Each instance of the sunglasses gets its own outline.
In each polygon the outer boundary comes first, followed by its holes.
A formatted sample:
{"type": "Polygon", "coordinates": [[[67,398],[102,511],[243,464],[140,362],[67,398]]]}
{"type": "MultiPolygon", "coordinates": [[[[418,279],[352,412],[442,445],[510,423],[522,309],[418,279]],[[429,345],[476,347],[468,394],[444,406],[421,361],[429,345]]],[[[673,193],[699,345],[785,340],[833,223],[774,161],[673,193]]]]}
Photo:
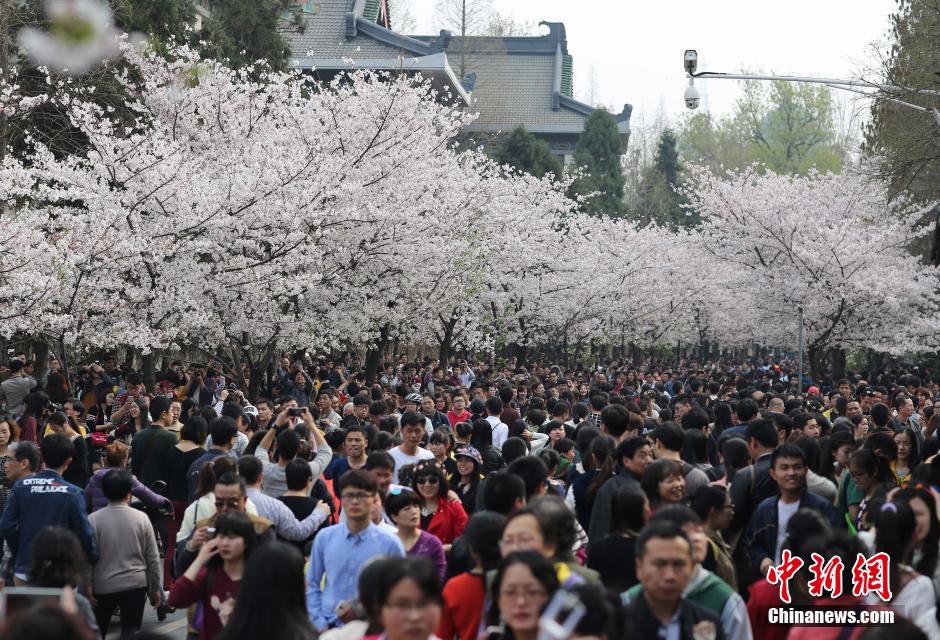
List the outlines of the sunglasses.
{"type": "Polygon", "coordinates": [[[435,485],[439,484],[440,481],[438,477],[434,476],[423,476],[425,477],[417,478],[415,482],[418,485],[422,485],[426,484],[435,485]]]}

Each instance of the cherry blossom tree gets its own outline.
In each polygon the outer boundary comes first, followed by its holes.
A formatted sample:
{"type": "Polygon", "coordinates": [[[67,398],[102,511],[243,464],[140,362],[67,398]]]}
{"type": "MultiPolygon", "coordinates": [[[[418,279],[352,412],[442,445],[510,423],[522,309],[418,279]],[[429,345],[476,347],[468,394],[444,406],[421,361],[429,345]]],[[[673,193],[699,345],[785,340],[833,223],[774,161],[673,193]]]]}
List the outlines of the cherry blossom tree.
{"type": "Polygon", "coordinates": [[[924,211],[901,200],[889,200],[886,185],[859,175],[811,174],[803,178],[747,171],[722,179],[704,170],[695,170],[696,187],[686,192],[691,204],[705,219],[699,237],[701,251],[712,259],[711,281],[720,281],[741,300],[736,318],[741,321],[739,328],[726,327],[721,338],[735,341],[747,326],[757,329],[770,345],[795,345],[798,326],[797,311],[801,306],[805,316],[806,340],[814,371],[818,373],[822,357],[834,350],[872,349],[892,354],[930,352],[940,346],[940,316],[935,294],[940,288],[940,271],[921,262],[906,250],[909,243],[932,230],[916,225],[924,211]]]}

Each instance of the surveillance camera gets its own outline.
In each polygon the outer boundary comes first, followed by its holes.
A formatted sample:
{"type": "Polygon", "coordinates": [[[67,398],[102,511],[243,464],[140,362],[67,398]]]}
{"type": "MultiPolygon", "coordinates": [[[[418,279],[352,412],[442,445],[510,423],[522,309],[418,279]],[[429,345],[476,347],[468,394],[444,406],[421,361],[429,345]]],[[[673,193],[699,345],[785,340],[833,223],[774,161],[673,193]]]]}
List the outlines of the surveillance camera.
{"type": "Polygon", "coordinates": [[[700,95],[698,89],[693,85],[689,85],[685,91],[684,98],[687,109],[693,110],[698,108],[700,100],[700,95]]]}
{"type": "Polygon", "coordinates": [[[698,56],[696,50],[686,50],[684,54],[684,67],[687,73],[692,74],[696,73],[697,68],[697,64],[698,56]]]}

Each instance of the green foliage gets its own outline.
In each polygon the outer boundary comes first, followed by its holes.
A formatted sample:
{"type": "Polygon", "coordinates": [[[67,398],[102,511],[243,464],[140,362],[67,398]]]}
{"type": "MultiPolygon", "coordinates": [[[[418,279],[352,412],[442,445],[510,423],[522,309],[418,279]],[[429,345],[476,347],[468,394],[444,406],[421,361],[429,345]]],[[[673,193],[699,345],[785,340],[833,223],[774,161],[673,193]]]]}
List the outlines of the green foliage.
{"type": "Polygon", "coordinates": [[[623,216],[625,212],[625,206],[623,201],[625,179],[621,162],[624,146],[614,118],[609,112],[603,109],[596,109],[588,119],[578,142],[577,150],[574,156],[574,164],[586,174],[575,180],[571,188],[571,195],[584,195],[597,192],[583,203],[582,209],[594,215],[623,216]]]}
{"type": "Polygon", "coordinates": [[[665,129],[661,135],[655,160],[655,167],[663,176],[670,185],[678,185],[679,181],[679,175],[682,169],[677,152],[677,141],[675,136],[671,129],[665,129]]]}
{"type": "MultiPolygon", "coordinates": [[[[926,201],[940,199],[940,128],[930,115],[887,101],[876,101],[872,109],[872,118],[866,128],[863,150],[875,160],[882,176],[888,180],[895,192],[904,192],[926,201]]],[[[888,84],[911,89],[895,95],[903,101],[926,107],[940,108],[940,98],[917,93],[917,89],[940,90],[940,36],[940,0],[898,0],[898,10],[892,17],[892,47],[882,66],[882,81],[888,84]]]]}
{"type": "Polygon", "coordinates": [[[787,82],[744,81],[744,94],[737,102],[731,114],[716,118],[707,113],[696,113],[686,119],[679,133],[679,153],[686,162],[705,165],[716,171],[739,169],[757,163],[780,174],[804,175],[811,170],[841,172],[847,153],[846,144],[841,140],[835,121],[835,107],[829,87],[787,82]]]}
{"type": "Polygon", "coordinates": [[[562,164],[558,157],[552,154],[546,142],[537,138],[521,125],[503,139],[492,155],[495,161],[501,164],[507,164],[519,170],[540,178],[550,172],[558,178],[562,172],[562,164]]]}
{"type": "Polygon", "coordinates": [[[147,35],[154,46],[161,48],[173,38],[181,42],[187,40],[187,30],[193,27],[196,19],[195,4],[193,0],[112,0],[116,25],[128,33],[140,32],[147,35]]]}
{"type": "Polygon", "coordinates": [[[274,70],[285,70],[290,56],[288,43],[279,31],[279,26],[286,26],[283,16],[285,12],[296,14],[292,0],[214,0],[212,4],[212,16],[204,25],[205,34],[208,45],[206,54],[217,59],[227,59],[233,68],[243,67],[263,58],[274,70]]]}
{"type": "MultiPolygon", "coordinates": [[[[80,154],[87,145],[87,138],[73,126],[69,117],[60,106],[49,101],[29,110],[17,113],[11,117],[0,111],[0,159],[9,153],[20,154],[34,143],[43,144],[57,155],[80,154]]],[[[48,94],[49,88],[45,72],[39,70],[26,58],[20,55],[16,42],[16,33],[26,26],[49,28],[49,21],[43,8],[45,4],[32,0],[13,0],[0,10],[0,72],[6,81],[13,81],[19,87],[18,92],[23,98],[48,94]]],[[[101,66],[82,76],[75,77],[71,82],[70,91],[88,96],[99,105],[110,108],[116,120],[133,118],[126,107],[126,94],[124,88],[105,67],[101,66]]]]}
{"type": "Polygon", "coordinates": [[[642,225],[653,223],[671,228],[690,227],[697,225],[700,219],[682,207],[688,202],[676,189],[682,185],[682,168],[677,149],[677,138],[671,129],[665,129],[660,136],[653,164],[645,170],[641,180],[637,210],[631,214],[642,225]]]}

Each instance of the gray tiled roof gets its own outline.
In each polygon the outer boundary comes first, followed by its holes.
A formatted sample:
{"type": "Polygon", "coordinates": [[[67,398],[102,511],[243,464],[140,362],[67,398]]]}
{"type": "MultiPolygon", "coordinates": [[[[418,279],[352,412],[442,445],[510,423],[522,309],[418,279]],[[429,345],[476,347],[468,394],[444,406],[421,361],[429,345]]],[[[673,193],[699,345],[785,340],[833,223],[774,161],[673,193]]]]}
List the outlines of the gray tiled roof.
{"type": "Polygon", "coordinates": [[[317,12],[304,14],[305,33],[285,32],[295,61],[302,66],[318,60],[323,64],[346,58],[367,61],[394,60],[400,56],[418,58],[431,55],[446,45],[447,60],[458,77],[475,74],[470,111],[479,112],[479,117],[469,128],[480,131],[507,130],[521,124],[534,132],[580,132],[591,108],[566,98],[556,101],[556,109],[552,108],[554,91],[562,91],[556,75],[558,52],[567,52],[564,28],[560,23],[549,23],[550,32],[547,36],[518,38],[450,38],[446,36],[400,36],[361,18],[355,23],[357,36],[347,37],[348,13],[354,9],[357,0],[317,0],[317,12]]]}
{"type": "MultiPolygon", "coordinates": [[[[471,95],[473,102],[471,109],[479,112],[480,116],[470,128],[477,129],[495,126],[511,128],[523,123],[529,130],[536,131],[542,128],[570,127],[581,128],[587,117],[566,109],[552,110],[552,96],[554,61],[552,56],[496,53],[467,54],[465,73],[476,73],[476,82],[471,95]]],[[[459,45],[456,50],[452,45],[448,52],[451,65],[459,75],[460,63],[459,45]]]]}
{"type": "Polygon", "coordinates": [[[346,57],[353,58],[396,58],[402,51],[400,49],[378,41],[360,33],[354,38],[346,38],[346,13],[352,9],[352,0],[318,0],[320,10],[316,14],[304,13],[304,33],[285,31],[284,35],[290,45],[293,58],[322,58],[337,59],[346,57]]]}

